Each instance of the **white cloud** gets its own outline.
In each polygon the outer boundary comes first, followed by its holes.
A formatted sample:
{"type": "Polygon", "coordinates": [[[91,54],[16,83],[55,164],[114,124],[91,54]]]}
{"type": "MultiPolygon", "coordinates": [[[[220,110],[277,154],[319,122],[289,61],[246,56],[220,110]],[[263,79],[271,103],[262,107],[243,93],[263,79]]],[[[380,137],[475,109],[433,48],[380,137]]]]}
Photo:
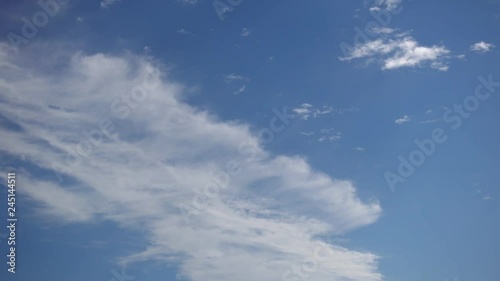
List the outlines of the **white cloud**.
{"type": "Polygon", "coordinates": [[[308,136],[314,135],[316,133],[313,131],[308,131],[306,132],[300,132],[301,135],[308,136]]]}
{"type": "MultiPolygon", "coordinates": [[[[250,80],[250,79],[244,76],[238,74],[232,73],[231,74],[225,75],[224,78],[225,82],[229,84],[236,81],[249,82],[250,80]]],[[[246,89],[246,84],[242,84],[238,89],[233,92],[234,95],[237,95],[243,93],[246,89]]]]}
{"type": "Polygon", "coordinates": [[[320,133],[323,134],[319,139],[318,137],[318,142],[324,142],[326,141],[335,142],[340,140],[342,136],[342,133],[332,128],[328,129],[324,129],[320,130],[320,133]]]}
{"type": "Polygon", "coordinates": [[[476,43],[471,46],[470,49],[475,52],[480,53],[486,53],[488,52],[495,47],[493,44],[487,43],[483,41],[476,43]]]}
{"type": "Polygon", "coordinates": [[[328,136],[323,136],[318,139],[318,142],[326,142],[324,141],[334,142],[339,141],[341,138],[341,133],[338,133],[338,135],[328,136]]]}
{"type": "Polygon", "coordinates": [[[403,117],[396,120],[395,119],[395,123],[400,125],[404,123],[408,122],[412,119],[407,115],[404,115],[403,117]]]}
{"type": "MultiPolygon", "coordinates": [[[[342,137],[342,133],[333,128],[328,128],[330,129],[322,129],[318,131],[318,137],[314,139],[319,142],[334,142],[339,141],[342,137]]],[[[312,136],[316,134],[316,132],[312,131],[309,131],[305,132],[300,132],[300,134],[307,137],[312,136]]]]}
{"type": "Polygon", "coordinates": [[[102,0],[100,4],[101,8],[107,8],[112,5],[116,3],[117,2],[122,1],[120,0],[102,0]]]}
{"type": "Polygon", "coordinates": [[[365,150],[365,148],[361,147],[354,147],[354,150],[361,151],[359,152],[364,152],[365,150]]]}
{"type": "Polygon", "coordinates": [[[246,28],[243,28],[241,32],[241,36],[244,37],[245,37],[249,36],[251,32],[246,28]]]}
{"type": "Polygon", "coordinates": [[[447,71],[449,68],[449,66],[445,63],[441,61],[434,61],[436,62],[432,62],[430,66],[432,67],[430,68],[436,69],[442,71],[447,71]]]}
{"type": "Polygon", "coordinates": [[[348,112],[355,112],[359,111],[359,109],[354,107],[350,108],[334,108],[330,106],[324,106],[317,108],[313,107],[312,105],[307,103],[303,103],[298,107],[292,109],[293,112],[303,120],[308,120],[311,118],[317,118],[324,115],[335,114],[333,113],[342,114],[348,112]]]}
{"type": "Polygon", "coordinates": [[[376,34],[390,34],[396,31],[395,29],[390,28],[386,27],[382,27],[378,26],[379,27],[375,27],[371,28],[371,32],[375,33],[376,34]]]}
{"type": "MultiPolygon", "coordinates": [[[[492,200],[496,199],[492,196],[488,194],[484,194],[483,196],[483,191],[481,189],[477,188],[476,191],[479,195],[480,194],[482,195],[482,198],[482,199],[486,201],[491,200],[492,200]]],[[[475,185],[480,186],[480,184],[478,183],[474,183],[475,185]]]]}
{"type": "Polygon", "coordinates": [[[382,65],[382,69],[397,69],[403,67],[418,67],[427,64],[432,68],[444,71],[449,70],[446,61],[450,52],[445,46],[432,46],[430,47],[420,46],[416,40],[409,36],[403,34],[399,34],[389,39],[379,39],[367,42],[363,44],[358,44],[353,47],[345,57],[341,57],[340,60],[345,61],[350,61],[354,59],[360,59],[364,58],[370,61],[381,61],[382,65]]]}
{"type": "Polygon", "coordinates": [[[233,93],[235,95],[237,95],[243,93],[246,89],[246,85],[242,85],[238,90],[233,93]]]}
{"type": "Polygon", "coordinates": [[[305,103],[300,106],[301,107],[294,108],[291,110],[295,113],[302,119],[304,120],[308,120],[311,115],[313,111],[311,108],[313,106],[307,103],[305,103]]]}
{"type": "Polygon", "coordinates": [[[377,0],[376,2],[376,6],[371,7],[371,9],[369,10],[376,11],[380,10],[383,8],[391,11],[397,9],[401,3],[403,1],[401,0],[377,0]]]}
{"type": "Polygon", "coordinates": [[[177,0],[177,2],[182,4],[187,5],[193,6],[197,4],[198,2],[198,0],[177,0]]]}
{"type": "MultiPolygon", "coordinates": [[[[328,234],[340,234],[375,222],[382,212],[378,202],[363,202],[357,195],[355,186],[349,181],[335,179],[312,168],[303,157],[275,155],[265,150],[248,124],[221,121],[216,116],[184,103],[184,86],[168,79],[166,72],[151,72],[153,61],[131,55],[119,57],[100,54],[87,56],[77,51],[64,67],[38,64],[28,68],[29,58],[8,56],[7,45],[0,45],[1,83],[0,112],[20,129],[0,125],[0,151],[25,161],[38,168],[23,172],[18,192],[32,200],[38,216],[58,222],[80,223],[115,222],[125,230],[141,230],[147,243],[142,251],[122,258],[124,262],[155,260],[176,266],[181,277],[194,281],[209,280],[231,281],[242,277],[246,280],[281,280],[285,272],[313,255],[314,246],[321,245],[329,255],[309,277],[310,281],[383,280],[377,268],[378,256],[370,252],[354,250],[321,241],[318,237],[328,234]],[[214,194],[212,172],[227,171],[229,161],[237,161],[243,172],[229,177],[229,184],[214,194]],[[190,219],[184,220],[183,212],[195,202],[207,205],[190,219]],[[53,170],[54,162],[73,166],[66,169],[63,183],[58,181],[53,170]],[[102,135],[103,120],[108,120],[112,133],[102,135]],[[130,100],[131,89],[143,101],[130,100]],[[208,187],[210,198],[200,197],[208,187]],[[141,93],[141,85],[149,90],[141,93]]],[[[36,52],[36,56],[54,57],[36,52]]],[[[6,171],[4,161],[0,167],[6,171]]]]}
{"type": "Polygon", "coordinates": [[[442,119],[436,118],[438,119],[433,119],[421,121],[417,122],[421,124],[425,124],[434,123],[439,121],[442,119]]]}
{"type": "Polygon", "coordinates": [[[178,30],[177,29],[177,33],[183,35],[194,35],[194,33],[190,31],[183,28],[178,30]]]}
{"type": "Polygon", "coordinates": [[[225,81],[228,83],[230,83],[234,81],[246,81],[246,82],[250,81],[250,79],[246,77],[239,74],[232,73],[224,76],[225,81]]]}
{"type": "Polygon", "coordinates": [[[489,195],[485,195],[483,198],[483,200],[492,200],[495,198],[489,195]]]}

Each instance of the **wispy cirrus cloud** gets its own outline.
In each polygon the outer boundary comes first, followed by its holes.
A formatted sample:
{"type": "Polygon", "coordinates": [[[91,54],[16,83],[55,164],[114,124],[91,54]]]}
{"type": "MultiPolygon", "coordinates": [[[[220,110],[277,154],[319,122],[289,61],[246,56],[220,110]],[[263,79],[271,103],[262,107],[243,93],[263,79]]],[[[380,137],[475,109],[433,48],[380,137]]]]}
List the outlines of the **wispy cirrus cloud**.
{"type": "Polygon", "coordinates": [[[396,30],[392,28],[386,27],[376,26],[372,28],[371,27],[370,31],[375,34],[378,35],[382,34],[383,35],[391,34],[395,32],[396,32],[396,30]]]}
{"type": "Polygon", "coordinates": [[[249,78],[239,74],[232,73],[230,74],[224,75],[224,81],[225,79],[226,83],[230,83],[236,81],[240,81],[249,82],[250,80],[249,78]]]}
{"type": "Polygon", "coordinates": [[[470,47],[471,51],[473,51],[479,53],[486,53],[490,51],[495,47],[493,44],[484,42],[485,41],[482,41],[474,44],[470,47]]]}
{"type": "Polygon", "coordinates": [[[348,280],[379,281],[382,277],[377,268],[378,255],[365,251],[351,250],[341,246],[327,243],[318,238],[327,234],[340,234],[375,222],[381,214],[381,206],[375,201],[363,202],[357,195],[355,186],[350,181],[338,180],[312,168],[303,157],[278,155],[264,149],[260,140],[247,124],[221,120],[215,116],[183,102],[184,86],[169,79],[167,73],[151,66],[157,62],[138,56],[84,55],[76,50],[61,70],[45,71],[42,65],[30,66],[6,55],[6,45],[0,45],[0,59],[4,67],[0,69],[2,97],[0,101],[0,112],[10,125],[0,124],[0,152],[27,163],[18,192],[32,200],[38,214],[45,219],[76,224],[114,221],[125,230],[141,230],[146,245],[140,253],[131,251],[121,260],[126,263],[149,260],[161,261],[179,268],[179,276],[192,280],[233,280],[244,276],[248,280],[281,280],[289,268],[311,256],[315,245],[321,245],[328,255],[309,280],[343,281],[348,280]],[[242,172],[232,175],[216,195],[205,191],[215,189],[214,178],[222,180],[221,173],[227,171],[229,160],[238,163],[242,172]],[[184,215],[193,198],[206,207],[187,219],[184,215]],[[55,172],[62,173],[63,182],[58,181],[55,172]],[[141,93],[139,85],[148,86],[141,93]]]}
{"type": "Polygon", "coordinates": [[[242,86],[232,94],[237,95],[238,95],[244,92],[245,92],[246,88],[246,85],[242,85],[242,86]]]}
{"type": "Polygon", "coordinates": [[[243,28],[240,34],[242,37],[248,37],[251,33],[249,29],[245,28],[243,28]]]}
{"type": "Polygon", "coordinates": [[[382,69],[390,70],[405,67],[418,67],[429,66],[434,69],[442,71],[448,70],[448,62],[450,51],[446,47],[434,45],[429,47],[420,45],[414,38],[405,34],[399,34],[386,38],[381,38],[363,43],[357,44],[349,50],[349,53],[344,57],[338,58],[342,61],[351,61],[357,59],[366,59],[368,63],[371,61],[378,62],[382,65],[382,69]]]}
{"type": "Polygon", "coordinates": [[[308,141],[310,144],[313,139],[314,140],[318,142],[335,142],[340,141],[342,137],[342,133],[337,130],[333,128],[328,128],[326,129],[321,129],[317,132],[313,131],[310,131],[300,132],[300,135],[308,137],[317,135],[318,136],[312,139],[310,137],[308,141]]]}
{"type": "Polygon", "coordinates": [[[177,33],[183,35],[194,35],[196,34],[192,32],[183,28],[182,28],[178,30],[177,29],[177,33]]]}
{"type": "Polygon", "coordinates": [[[233,93],[234,95],[238,95],[246,91],[248,81],[249,83],[250,81],[250,79],[249,78],[239,74],[232,73],[230,74],[224,75],[224,79],[227,84],[230,84],[234,82],[240,82],[241,87],[240,85],[233,93]]]}
{"type": "Polygon", "coordinates": [[[399,118],[394,121],[396,124],[400,125],[407,122],[411,121],[411,119],[409,115],[404,115],[403,117],[399,118]]]}
{"type": "Polygon", "coordinates": [[[308,103],[304,103],[299,106],[292,109],[295,114],[303,120],[307,120],[317,118],[321,116],[329,115],[334,113],[341,114],[348,112],[356,112],[360,110],[356,107],[346,108],[336,108],[329,106],[314,107],[314,106],[308,103]]]}
{"type": "Polygon", "coordinates": [[[120,0],[102,0],[100,3],[101,8],[107,8],[112,5],[116,3],[117,2],[122,1],[120,0]]]}
{"type": "Polygon", "coordinates": [[[377,0],[377,4],[385,6],[388,10],[392,10],[398,7],[402,2],[402,0],[377,0]]]}
{"type": "Polygon", "coordinates": [[[180,3],[184,5],[194,6],[198,4],[198,0],[177,0],[176,2],[180,3]]]}
{"type": "Polygon", "coordinates": [[[489,195],[485,195],[483,198],[483,200],[487,200],[485,201],[489,200],[493,200],[495,198],[489,195]]]}
{"type": "Polygon", "coordinates": [[[318,142],[327,142],[325,141],[331,142],[335,142],[340,141],[340,140],[342,137],[342,133],[333,128],[329,128],[327,129],[321,129],[320,132],[323,135],[318,138],[318,142]]]}
{"type": "Polygon", "coordinates": [[[401,5],[402,1],[403,0],[376,0],[375,5],[370,8],[371,11],[378,11],[384,9],[388,10],[390,11],[395,10],[401,5]]]}

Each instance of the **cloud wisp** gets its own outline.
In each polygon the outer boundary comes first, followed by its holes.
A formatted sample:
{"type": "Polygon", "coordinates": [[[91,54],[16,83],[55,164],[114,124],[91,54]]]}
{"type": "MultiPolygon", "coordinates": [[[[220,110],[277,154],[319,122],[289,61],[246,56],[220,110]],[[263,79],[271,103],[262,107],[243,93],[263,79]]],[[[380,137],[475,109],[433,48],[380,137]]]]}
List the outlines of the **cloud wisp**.
{"type": "Polygon", "coordinates": [[[151,59],[132,55],[114,56],[101,54],[87,55],[77,52],[63,65],[48,71],[7,55],[6,45],[0,45],[1,77],[0,110],[2,114],[0,150],[26,164],[18,192],[32,200],[39,215],[49,220],[76,224],[111,221],[126,229],[141,231],[147,244],[142,251],[121,258],[124,263],[149,260],[160,260],[178,267],[180,276],[196,281],[207,280],[283,280],[297,278],[287,272],[291,266],[301,265],[311,255],[315,245],[321,245],[328,254],[308,280],[344,281],[349,280],[377,281],[383,279],[377,268],[378,255],[370,252],[351,250],[341,246],[326,243],[319,238],[328,234],[341,234],[375,222],[381,214],[381,206],[375,201],[363,202],[357,195],[355,186],[349,181],[335,179],[312,168],[303,157],[275,155],[266,150],[247,124],[221,120],[212,114],[189,105],[183,101],[184,86],[169,79],[163,70],[151,71],[156,63],[151,59]],[[187,220],[184,215],[195,194],[203,193],[212,188],[219,188],[218,196],[197,203],[206,205],[203,212],[187,220]],[[224,187],[205,184],[221,176],[213,172],[226,170],[229,160],[240,165],[240,172],[224,187]],[[62,181],[58,180],[56,173],[60,174],[62,181]]]}
{"type": "Polygon", "coordinates": [[[357,112],[360,110],[356,107],[348,108],[334,108],[330,106],[326,106],[316,107],[308,103],[304,103],[299,106],[292,109],[292,112],[301,119],[304,120],[314,119],[323,116],[334,114],[343,114],[347,112],[357,112]]]}
{"type": "Polygon", "coordinates": [[[376,0],[375,6],[372,7],[371,10],[376,10],[385,9],[390,10],[388,11],[394,10],[399,7],[402,1],[403,0],[376,0]]]}
{"type": "Polygon", "coordinates": [[[471,51],[473,51],[477,53],[482,53],[482,54],[486,53],[490,51],[495,47],[493,44],[484,42],[485,41],[482,41],[474,44],[470,47],[471,51]]]}
{"type": "Polygon", "coordinates": [[[198,0],[178,0],[175,2],[180,3],[184,5],[195,6],[198,4],[198,0]]]}
{"type": "Polygon", "coordinates": [[[410,116],[406,115],[402,116],[404,117],[399,118],[394,121],[396,124],[400,125],[407,122],[411,121],[411,120],[410,116]]]}
{"type": "Polygon", "coordinates": [[[401,5],[402,0],[377,0],[375,8],[381,9],[381,7],[386,9],[390,11],[394,10],[400,6],[398,5],[401,5]]]}
{"type": "Polygon", "coordinates": [[[101,8],[107,8],[112,5],[122,0],[102,0],[100,3],[101,8]]]}
{"type": "Polygon", "coordinates": [[[251,31],[250,30],[246,28],[242,28],[240,35],[243,37],[248,37],[251,33],[251,31]]]}
{"type": "Polygon", "coordinates": [[[448,71],[448,61],[450,52],[446,47],[434,45],[429,47],[420,45],[414,38],[405,34],[399,34],[386,38],[382,38],[357,44],[349,50],[347,55],[339,58],[342,61],[351,61],[357,59],[365,59],[366,63],[377,62],[382,65],[381,69],[388,70],[397,69],[405,67],[418,67],[429,66],[434,69],[444,71],[448,71]]]}

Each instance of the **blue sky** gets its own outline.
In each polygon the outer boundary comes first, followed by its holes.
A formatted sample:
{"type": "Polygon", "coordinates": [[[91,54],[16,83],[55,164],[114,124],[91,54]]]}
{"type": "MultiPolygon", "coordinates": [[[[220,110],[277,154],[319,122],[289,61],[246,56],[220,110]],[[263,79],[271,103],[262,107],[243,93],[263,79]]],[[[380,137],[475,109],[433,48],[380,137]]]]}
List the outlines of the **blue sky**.
{"type": "MultiPolygon", "coordinates": [[[[6,238],[0,235],[0,246],[4,269],[0,270],[1,280],[193,280],[374,281],[467,280],[496,280],[500,274],[500,242],[498,171],[500,167],[500,136],[495,124],[500,116],[499,36],[500,2],[495,0],[419,1],[402,0],[276,1],[221,0],[115,1],[3,1],[0,5],[0,152],[1,182],[5,188],[7,171],[16,171],[18,182],[17,274],[7,273],[6,238]]],[[[7,211],[7,190],[2,188],[0,197],[7,211]]]]}

